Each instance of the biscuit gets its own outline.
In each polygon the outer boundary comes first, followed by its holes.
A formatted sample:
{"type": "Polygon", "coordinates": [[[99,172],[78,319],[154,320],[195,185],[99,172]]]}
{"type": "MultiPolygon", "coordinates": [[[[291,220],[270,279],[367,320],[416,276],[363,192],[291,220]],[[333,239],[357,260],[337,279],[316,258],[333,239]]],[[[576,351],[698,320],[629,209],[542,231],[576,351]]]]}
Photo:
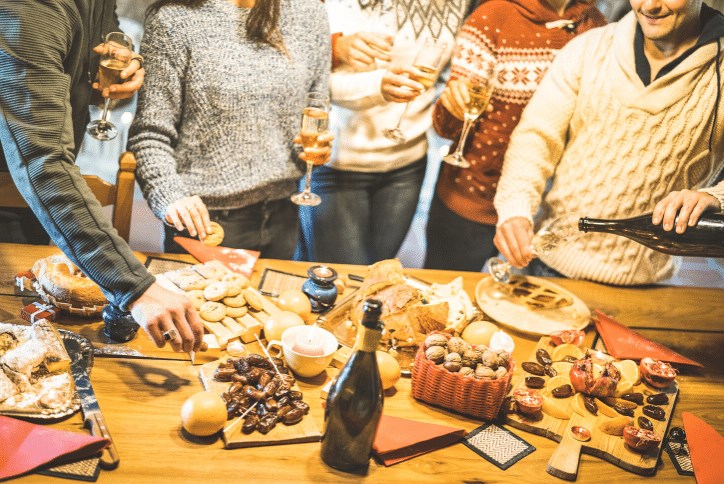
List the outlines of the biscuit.
{"type": "Polygon", "coordinates": [[[225,305],[232,307],[242,307],[246,305],[246,301],[242,293],[237,295],[224,298],[222,301],[225,305]]]}
{"type": "Polygon", "coordinates": [[[230,306],[226,306],[226,316],[233,318],[238,318],[242,317],[248,313],[248,309],[246,306],[236,307],[230,306]]]}
{"type": "Polygon", "coordinates": [[[226,297],[228,293],[228,287],[226,283],[218,281],[219,282],[213,282],[206,287],[203,291],[203,294],[206,299],[210,301],[218,301],[226,297]]]}
{"type": "MultiPolygon", "coordinates": [[[[229,297],[233,297],[239,295],[243,289],[241,285],[229,283],[227,281],[227,292],[226,296],[229,297]]],[[[223,280],[222,283],[224,283],[223,280]]]]}
{"type": "Polygon", "coordinates": [[[222,278],[228,271],[215,267],[210,266],[206,264],[197,264],[192,267],[196,274],[206,279],[211,280],[211,282],[218,281],[222,279],[222,278]]]}
{"type": "Polygon", "coordinates": [[[249,283],[249,279],[245,276],[241,274],[235,273],[228,273],[223,276],[221,280],[228,283],[230,285],[238,285],[242,289],[248,287],[249,283]]]}
{"type": "Polygon", "coordinates": [[[245,288],[242,293],[248,305],[253,309],[257,311],[261,311],[264,307],[264,300],[262,295],[256,292],[249,288],[245,288]]]}
{"type": "Polygon", "coordinates": [[[187,292],[187,296],[191,301],[194,308],[198,311],[201,307],[206,301],[203,290],[192,290],[187,292]]]}
{"type": "Polygon", "coordinates": [[[192,270],[188,269],[184,269],[175,271],[166,274],[167,278],[184,291],[188,291],[202,289],[206,287],[207,283],[199,274],[192,270]]]}
{"type": "Polygon", "coordinates": [[[222,320],[226,315],[226,308],[223,304],[216,302],[208,301],[203,303],[199,310],[200,317],[205,320],[213,322],[218,322],[222,320]]]}
{"type": "Polygon", "coordinates": [[[204,244],[210,246],[217,246],[221,244],[223,240],[224,236],[224,231],[222,226],[216,222],[210,222],[211,232],[207,234],[206,238],[202,240],[204,244]]]}

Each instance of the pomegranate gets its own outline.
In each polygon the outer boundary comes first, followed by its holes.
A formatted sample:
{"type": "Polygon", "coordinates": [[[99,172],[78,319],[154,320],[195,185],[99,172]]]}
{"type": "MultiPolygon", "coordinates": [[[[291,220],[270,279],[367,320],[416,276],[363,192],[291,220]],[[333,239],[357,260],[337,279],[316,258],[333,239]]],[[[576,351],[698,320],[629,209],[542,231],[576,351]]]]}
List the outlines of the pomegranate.
{"type": "Polygon", "coordinates": [[[574,346],[580,347],[583,342],[585,336],[585,332],[580,330],[562,330],[550,334],[551,342],[556,346],[566,343],[576,345],[574,346]]]}
{"type": "Polygon", "coordinates": [[[638,452],[644,452],[658,446],[661,442],[661,437],[660,437],[652,431],[639,428],[632,426],[626,426],[623,430],[623,437],[625,442],[629,447],[629,448],[638,452]]]}
{"type": "Polygon", "coordinates": [[[650,386],[661,389],[669,387],[676,377],[677,371],[669,364],[665,362],[647,357],[640,361],[639,369],[642,377],[650,386]]]}
{"type": "Polygon", "coordinates": [[[535,414],[541,411],[544,399],[542,395],[537,390],[519,389],[514,392],[513,397],[517,405],[519,412],[526,414],[535,414]]]}
{"type": "Polygon", "coordinates": [[[590,353],[583,358],[576,361],[573,365],[569,373],[569,377],[572,385],[576,391],[601,398],[613,396],[621,376],[619,370],[611,363],[607,363],[604,367],[600,375],[594,377],[593,370],[593,364],[590,353]]]}

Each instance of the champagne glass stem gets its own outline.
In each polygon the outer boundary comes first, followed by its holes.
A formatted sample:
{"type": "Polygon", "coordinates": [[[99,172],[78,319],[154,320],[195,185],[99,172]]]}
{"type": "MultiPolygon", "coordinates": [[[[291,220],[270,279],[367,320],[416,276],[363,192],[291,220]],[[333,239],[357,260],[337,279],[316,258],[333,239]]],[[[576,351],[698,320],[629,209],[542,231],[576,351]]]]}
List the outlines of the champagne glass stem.
{"type": "Polygon", "coordinates": [[[469,118],[466,116],[464,120],[463,126],[460,138],[456,150],[456,155],[462,156],[465,143],[470,130],[473,124],[474,120],[469,118]]]}
{"type": "Polygon", "coordinates": [[[109,98],[105,98],[103,112],[100,120],[100,124],[103,125],[107,123],[107,117],[110,105],[111,99],[109,98]]]}
{"type": "Polygon", "coordinates": [[[410,105],[410,102],[406,103],[406,104],[401,116],[395,128],[395,129],[399,130],[402,122],[405,118],[409,109],[410,105]]]}
{"type": "Polygon", "coordinates": [[[304,193],[311,193],[311,178],[313,166],[314,165],[310,162],[306,162],[307,165],[305,179],[305,184],[304,193]]]}

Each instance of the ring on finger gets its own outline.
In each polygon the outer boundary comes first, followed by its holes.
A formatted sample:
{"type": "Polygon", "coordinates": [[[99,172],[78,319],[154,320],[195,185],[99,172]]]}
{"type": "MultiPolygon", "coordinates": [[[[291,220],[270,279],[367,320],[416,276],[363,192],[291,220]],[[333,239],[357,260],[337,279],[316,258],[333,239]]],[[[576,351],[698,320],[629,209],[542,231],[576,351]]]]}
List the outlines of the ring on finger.
{"type": "Polygon", "coordinates": [[[167,341],[175,340],[178,335],[178,333],[175,328],[174,330],[173,328],[163,333],[163,338],[166,342],[167,341]]]}

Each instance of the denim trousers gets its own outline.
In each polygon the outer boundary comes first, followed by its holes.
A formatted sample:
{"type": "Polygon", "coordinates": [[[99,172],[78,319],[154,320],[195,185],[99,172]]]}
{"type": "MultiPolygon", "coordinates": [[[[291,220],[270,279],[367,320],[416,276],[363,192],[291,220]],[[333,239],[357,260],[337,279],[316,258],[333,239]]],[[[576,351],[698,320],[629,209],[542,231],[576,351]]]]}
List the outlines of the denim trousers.
{"type": "MultiPolygon", "coordinates": [[[[226,210],[209,210],[211,220],[220,224],[224,230],[224,237],[222,245],[226,247],[261,251],[261,257],[292,260],[299,233],[299,226],[297,206],[287,199],[262,202],[238,209],[226,210]]],[[[165,225],[164,251],[172,253],[185,253],[185,250],[172,240],[175,235],[190,237],[187,231],[180,233],[172,227],[165,225]]]]}
{"type": "Polygon", "coordinates": [[[435,193],[431,204],[426,231],[427,249],[424,268],[479,272],[483,269],[485,263],[489,258],[497,255],[498,251],[493,242],[496,229],[494,225],[482,224],[465,219],[449,209],[435,193]]]}
{"type": "Polygon", "coordinates": [[[339,170],[325,166],[316,169],[312,176],[312,191],[322,197],[322,203],[315,207],[301,207],[300,214],[302,233],[297,255],[300,260],[368,265],[381,260],[395,257],[403,242],[414,216],[428,160],[424,157],[406,166],[390,172],[356,172],[339,170]]]}

